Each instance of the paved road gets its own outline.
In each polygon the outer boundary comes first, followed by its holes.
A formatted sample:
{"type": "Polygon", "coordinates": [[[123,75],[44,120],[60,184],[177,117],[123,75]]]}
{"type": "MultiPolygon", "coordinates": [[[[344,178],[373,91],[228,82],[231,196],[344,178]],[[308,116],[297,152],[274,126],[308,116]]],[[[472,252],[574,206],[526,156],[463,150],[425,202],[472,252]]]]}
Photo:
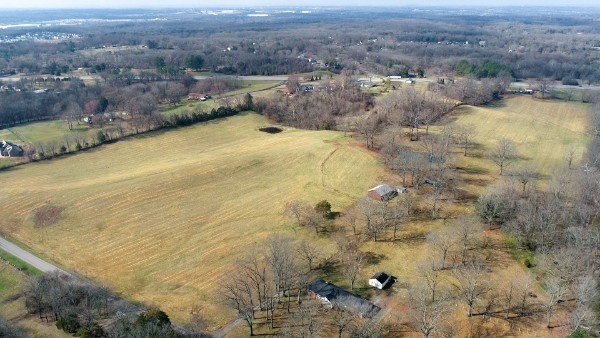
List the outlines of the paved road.
{"type": "Polygon", "coordinates": [[[0,236],[0,250],[5,251],[39,270],[43,272],[51,272],[57,270],[62,274],[71,275],[66,272],[60,269],[54,265],[45,261],[30,253],[24,250],[0,236]]]}

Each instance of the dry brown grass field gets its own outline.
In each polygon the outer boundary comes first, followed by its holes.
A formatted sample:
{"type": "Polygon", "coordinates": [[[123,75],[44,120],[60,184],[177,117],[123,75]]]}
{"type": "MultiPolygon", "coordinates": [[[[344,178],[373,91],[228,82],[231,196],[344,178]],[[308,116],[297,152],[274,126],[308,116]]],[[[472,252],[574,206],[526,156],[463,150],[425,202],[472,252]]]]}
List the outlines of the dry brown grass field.
{"type": "MultiPolygon", "coordinates": [[[[374,154],[362,148],[362,144],[330,131],[305,131],[288,128],[280,134],[265,134],[256,129],[269,123],[258,115],[248,114],[216,122],[129,139],[91,151],[51,161],[30,164],[0,173],[3,184],[0,200],[0,228],[27,246],[66,267],[107,285],[128,298],[161,306],[176,322],[185,322],[193,308],[203,314],[213,329],[231,320],[235,314],[222,308],[218,298],[220,281],[226,279],[235,261],[273,232],[285,232],[297,238],[309,238],[320,243],[328,255],[334,250],[334,243],[324,235],[317,236],[309,229],[299,229],[282,215],[283,204],[291,199],[305,199],[315,203],[323,198],[332,202],[334,210],[343,210],[375,183],[394,182],[394,176],[384,170],[374,154]],[[34,227],[36,210],[48,205],[65,208],[56,222],[43,228],[34,227]]],[[[455,148],[460,184],[472,193],[480,192],[499,178],[497,168],[484,156],[487,150],[499,137],[508,137],[516,142],[521,159],[514,165],[532,163],[546,176],[559,167],[566,167],[565,153],[573,147],[580,158],[586,143],[585,105],[515,96],[503,100],[494,107],[461,107],[443,123],[474,124],[477,128],[476,146],[466,158],[455,148]]],[[[428,257],[433,250],[424,240],[428,231],[453,226],[453,218],[462,213],[472,213],[472,205],[443,201],[442,215],[449,218],[432,221],[420,218],[406,225],[396,241],[364,242],[360,248],[364,253],[379,254],[360,270],[356,291],[383,306],[382,319],[397,323],[407,321],[406,309],[409,302],[407,285],[419,282],[418,262],[428,257]],[[380,292],[367,287],[366,282],[373,272],[387,270],[399,279],[390,291],[380,292]]],[[[539,337],[564,336],[564,326],[548,332],[540,316],[508,322],[500,318],[466,317],[465,305],[457,302],[451,318],[459,336],[485,335],[539,337]]],[[[473,253],[488,262],[487,279],[499,288],[514,276],[523,275],[526,269],[513,259],[499,231],[485,231],[488,247],[473,253]]],[[[343,287],[349,287],[349,282],[343,275],[331,274],[325,277],[343,287]]],[[[247,329],[242,324],[230,333],[234,337],[247,335],[247,329]]],[[[454,281],[450,271],[444,277],[444,286],[452,290],[454,281]]],[[[541,302],[544,298],[544,291],[537,287],[533,291],[541,302]]],[[[410,335],[403,326],[390,335],[410,335]]]]}
{"type": "MultiPolygon", "coordinates": [[[[129,139],[94,150],[50,161],[28,164],[2,173],[0,228],[11,237],[63,266],[107,285],[127,298],[160,306],[176,321],[185,322],[194,307],[207,316],[211,327],[217,327],[232,319],[234,314],[223,308],[219,300],[219,287],[228,277],[234,262],[273,232],[285,232],[298,237],[314,237],[311,231],[294,229],[288,220],[283,217],[283,204],[292,199],[305,199],[314,203],[327,198],[336,210],[345,207],[375,183],[383,171],[375,156],[352,144],[341,133],[325,131],[318,132],[288,129],[278,134],[263,133],[257,129],[268,124],[263,117],[250,113],[216,122],[129,139]],[[48,204],[64,209],[54,224],[38,227],[34,223],[36,211],[48,204]]],[[[334,246],[324,239],[316,238],[325,248],[334,246]]]]}

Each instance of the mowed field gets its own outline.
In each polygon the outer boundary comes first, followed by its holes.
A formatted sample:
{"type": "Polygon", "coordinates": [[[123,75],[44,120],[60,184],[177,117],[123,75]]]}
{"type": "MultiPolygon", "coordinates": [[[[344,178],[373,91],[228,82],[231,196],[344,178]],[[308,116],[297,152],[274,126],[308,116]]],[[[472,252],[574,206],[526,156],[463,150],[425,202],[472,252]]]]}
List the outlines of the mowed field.
{"type": "Polygon", "coordinates": [[[568,155],[571,149],[574,150],[574,165],[578,166],[584,153],[589,136],[586,128],[589,105],[582,103],[535,99],[529,96],[512,96],[499,102],[493,107],[482,107],[462,106],[451,116],[455,123],[461,125],[472,125],[476,131],[475,147],[468,152],[470,156],[464,157],[457,151],[457,166],[462,169],[475,192],[479,192],[482,187],[496,179],[500,169],[485,157],[498,139],[505,137],[514,141],[517,147],[519,159],[507,167],[508,175],[513,168],[525,165],[533,166],[544,180],[561,170],[568,169],[568,155]]]}
{"type": "Polygon", "coordinates": [[[103,283],[130,299],[160,306],[176,321],[185,322],[194,308],[206,316],[212,329],[222,325],[235,316],[220,303],[220,285],[228,279],[236,261],[274,232],[287,233],[297,238],[306,237],[322,243],[323,248],[333,250],[333,244],[317,236],[309,229],[297,229],[283,214],[283,206],[288,200],[305,199],[313,203],[327,198],[337,211],[350,204],[375,183],[384,171],[374,155],[355,145],[338,132],[288,129],[278,134],[261,133],[258,128],[269,124],[264,118],[251,112],[246,114],[205,124],[132,138],[72,156],[17,167],[0,173],[2,184],[0,199],[0,229],[36,252],[66,268],[103,283]],[[34,226],[34,213],[47,204],[63,212],[54,224],[41,228],[34,226]]]}

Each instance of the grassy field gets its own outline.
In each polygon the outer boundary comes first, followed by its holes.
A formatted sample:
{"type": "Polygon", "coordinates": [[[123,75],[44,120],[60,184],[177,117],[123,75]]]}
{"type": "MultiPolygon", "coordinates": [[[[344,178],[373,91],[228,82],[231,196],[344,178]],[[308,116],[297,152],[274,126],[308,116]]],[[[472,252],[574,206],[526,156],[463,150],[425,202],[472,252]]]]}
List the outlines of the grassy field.
{"type": "Polygon", "coordinates": [[[44,121],[22,124],[12,127],[8,130],[0,130],[0,139],[5,135],[7,139],[20,143],[24,142],[33,144],[37,143],[60,142],[64,141],[65,136],[74,133],[93,133],[93,130],[82,124],[80,125],[74,124],[72,130],[69,130],[66,122],[61,120],[54,120],[50,121],[44,121]]]}
{"type": "Polygon", "coordinates": [[[494,107],[478,107],[466,106],[460,107],[452,117],[454,123],[463,125],[470,124],[474,126],[477,134],[475,138],[476,147],[468,152],[473,156],[457,156],[457,165],[467,174],[475,193],[482,187],[498,177],[499,169],[492,162],[485,158],[486,154],[498,139],[505,137],[514,141],[517,146],[518,154],[520,159],[509,166],[508,171],[512,168],[522,165],[532,165],[542,177],[546,178],[560,169],[568,168],[567,155],[572,148],[575,152],[575,162],[578,166],[585,149],[588,138],[587,132],[585,127],[588,105],[582,103],[535,99],[529,96],[513,96],[497,103],[494,107]]]}
{"type": "Polygon", "coordinates": [[[30,164],[2,173],[3,193],[0,197],[0,227],[19,241],[66,267],[102,282],[131,299],[157,304],[177,321],[186,321],[192,307],[199,307],[209,318],[210,325],[214,327],[225,323],[233,317],[233,313],[223,310],[218,298],[220,281],[226,279],[234,261],[243,256],[252,245],[260,242],[274,232],[283,232],[321,242],[324,248],[334,248],[331,242],[313,235],[311,231],[294,229],[282,215],[284,203],[293,199],[306,199],[314,203],[327,198],[337,210],[346,206],[375,183],[384,172],[374,155],[350,144],[342,133],[288,129],[278,134],[266,134],[256,129],[269,124],[260,116],[249,113],[211,123],[126,140],[67,158],[30,164]],[[66,208],[55,224],[43,229],[33,227],[34,210],[48,204],[66,208]]]}
{"type": "MultiPolygon", "coordinates": [[[[306,199],[314,203],[322,199],[331,201],[335,210],[342,210],[376,182],[394,182],[394,177],[384,171],[375,156],[336,132],[287,129],[279,134],[265,134],[256,129],[269,123],[258,115],[247,114],[206,124],[133,138],[70,157],[26,165],[1,173],[5,194],[0,195],[0,228],[46,257],[105,284],[129,298],[158,305],[179,323],[187,320],[191,308],[199,308],[214,329],[232,319],[234,314],[222,308],[219,301],[219,282],[228,276],[234,261],[274,231],[317,241],[327,253],[334,250],[333,242],[308,230],[294,228],[282,214],[283,205],[290,199],[306,199]],[[62,216],[54,225],[41,229],[33,226],[33,215],[39,207],[50,204],[64,209],[62,216]]],[[[477,128],[476,148],[469,151],[472,156],[462,157],[458,147],[454,148],[461,181],[472,193],[478,193],[499,178],[497,169],[484,155],[500,136],[516,141],[521,159],[514,165],[532,163],[544,176],[568,164],[564,156],[572,147],[580,158],[586,143],[585,123],[586,105],[559,101],[543,101],[524,96],[513,96],[492,107],[461,107],[448,118],[448,123],[473,124],[477,128]]],[[[370,257],[359,275],[356,292],[384,305],[383,317],[398,322],[398,313],[405,313],[408,299],[407,284],[418,282],[418,261],[427,257],[432,250],[423,239],[430,230],[451,226],[452,220],[415,221],[403,227],[396,242],[364,242],[360,249],[370,257]],[[373,272],[387,271],[398,277],[398,283],[383,296],[365,284],[373,272]]],[[[545,331],[540,320],[519,322],[510,328],[502,319],[465,318],[463,304],[457,304],[456,324],[464,334],[469,326],[478,325],[506,335],[549,336],[563,334],[545,331]]],[[[487,232],[486,236],[494,245],[478,254],[490,258],[489,277],[498,286],[526,270],[511,257],[499,232],[487,232]]],[[[444,215],[473,212],[470,206],[445,202],[441,209],[444,215]]],[[[334,273],[323,276],[345,288],[350,286],[346,277],[334,273]]],[[[232,332],[233,336],[243,336],[247,333],[242,326],[232,332]]],[[[447,277],[443,283],[452,289],[452,277],[447,277]]],[[[543,292],[537,288],[536,293],[543,300],[543,292]]]]}

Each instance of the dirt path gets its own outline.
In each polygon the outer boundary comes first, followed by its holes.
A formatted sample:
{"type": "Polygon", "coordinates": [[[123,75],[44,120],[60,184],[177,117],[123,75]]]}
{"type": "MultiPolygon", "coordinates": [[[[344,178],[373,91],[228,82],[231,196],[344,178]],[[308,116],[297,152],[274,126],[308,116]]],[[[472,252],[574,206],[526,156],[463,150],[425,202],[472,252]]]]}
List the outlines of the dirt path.
{"type": "Polygon", "coordinates": [[[209,334],[214,337],[217,338],[221,338],[243,323],[243,319],[241,318],[236,318],[236,319],[230,322],[221,328],[209,334]]]}

